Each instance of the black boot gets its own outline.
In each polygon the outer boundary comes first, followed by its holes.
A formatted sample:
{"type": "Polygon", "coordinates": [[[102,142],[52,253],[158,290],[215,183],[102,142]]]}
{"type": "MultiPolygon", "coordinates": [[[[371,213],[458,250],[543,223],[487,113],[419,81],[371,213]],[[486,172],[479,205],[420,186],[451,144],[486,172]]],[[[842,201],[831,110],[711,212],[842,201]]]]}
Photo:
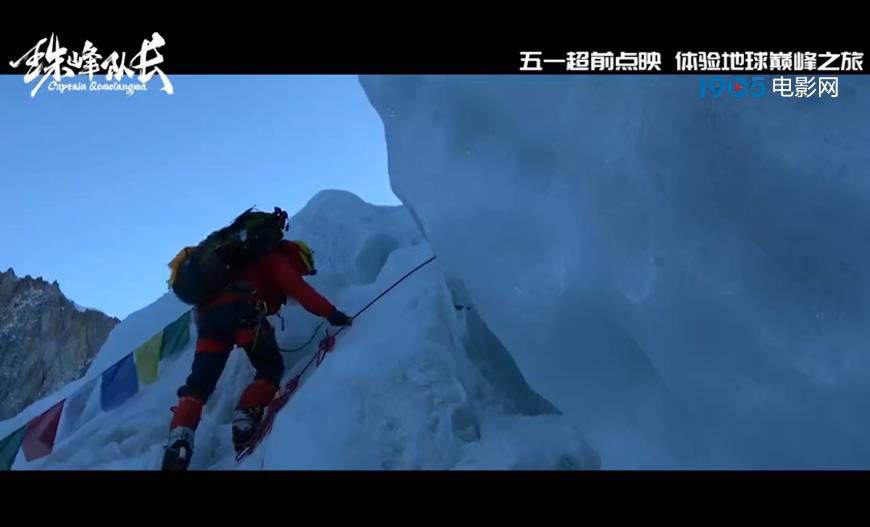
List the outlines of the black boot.
{"type": "Polygon", "coordinates": [[[233,415],[233,425],[232,429],[234,449],[238,455],[249,446],[256,433],[259,424],[262,419],[264,411],[264,407],[255,407],[243,410],[236,410],[233,415]]]}
{"type": "Polygon", "coordinates": [[[189,428],[180,426],[170,431],[170,435],[166,446],[162,464],[162,471],[184,471],[188,468],[193,452],[194,431],[189,428]]]}

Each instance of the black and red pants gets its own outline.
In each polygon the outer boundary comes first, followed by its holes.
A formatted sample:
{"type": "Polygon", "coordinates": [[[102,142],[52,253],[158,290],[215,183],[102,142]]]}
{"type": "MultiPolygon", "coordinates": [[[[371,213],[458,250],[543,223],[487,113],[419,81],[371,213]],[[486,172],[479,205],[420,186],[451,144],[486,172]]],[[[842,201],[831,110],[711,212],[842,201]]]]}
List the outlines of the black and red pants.
{"type": "Polygon", "coordinates": [[[195,355],[191,371],[184,385],[178,389],[179,406],[174,409],[174,415],[170,427],[183,426],[195,429],[200,417],[202,408],[212,394],[234,347],[238,346],[244,349],[256,372],[254,380],[244,391],[238,405],[239,410],[259,406],[265,406],[270,402],[278,388],[285,369],[283,360],[274,335],[274,330],[265,317],[258,313],[253,304],[246,302],[231,302],[194,312],[198,333],[195,355]]]}

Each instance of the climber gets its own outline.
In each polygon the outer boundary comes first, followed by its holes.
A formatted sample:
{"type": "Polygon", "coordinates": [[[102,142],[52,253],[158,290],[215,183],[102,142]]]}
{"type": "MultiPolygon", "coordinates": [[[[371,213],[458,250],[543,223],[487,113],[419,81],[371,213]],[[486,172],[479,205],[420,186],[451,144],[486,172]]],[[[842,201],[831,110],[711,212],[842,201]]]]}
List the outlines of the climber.
{"type": "MultiPolygon", "coordinates": [[[[232,418],[233,443],[237,452],[243,449],[253,436],[267,406],[277,392],[285,367],[272,328],[266,317],[277,313],[288,300],[294,300],[311,313],[326,318],[333,326],[350,326],[352,319],[336,308],[303,280],[303,276],[316,274],[313,253],[304,242],[281,240],[273,248],[234,271],[231,285],[222,288],[219,294],[196,303],[194,311],[198,334],[192,370],[185,383],[177,392],[179,399],[170,423],[170,433],[163,461],[163,470],[186,470],[192,455],[195,430],[200,420],[203,407],[214,390],[232,349],[236,346],[242,347],[256,370],[255,379],[243,392],[232,418]]],[[[179,261],[185,258],[176,257],[172,264],[174,281],[179,261]]],[[[182,251],[189,255],[191,247],[182,251]]]]}

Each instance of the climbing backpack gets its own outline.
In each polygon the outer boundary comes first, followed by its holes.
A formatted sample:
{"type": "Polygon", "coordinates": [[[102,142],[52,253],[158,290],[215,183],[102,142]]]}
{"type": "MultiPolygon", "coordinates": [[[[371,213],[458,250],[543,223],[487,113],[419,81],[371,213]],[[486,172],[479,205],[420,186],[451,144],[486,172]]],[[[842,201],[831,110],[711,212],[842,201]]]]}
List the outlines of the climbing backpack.
{"type": "Polygon", "coordinates": [[[214,297],[233,284],[237,272],[277,247],[287,229],[287,213],[276,207],[272,213],[257,211],[251,208],[242,213],[228,226],[214,232],[196,246],[183,248],[169,264],[171,274],[168,283],[175,294],[182,302],[192,305],[197,305],[214,297]]]}

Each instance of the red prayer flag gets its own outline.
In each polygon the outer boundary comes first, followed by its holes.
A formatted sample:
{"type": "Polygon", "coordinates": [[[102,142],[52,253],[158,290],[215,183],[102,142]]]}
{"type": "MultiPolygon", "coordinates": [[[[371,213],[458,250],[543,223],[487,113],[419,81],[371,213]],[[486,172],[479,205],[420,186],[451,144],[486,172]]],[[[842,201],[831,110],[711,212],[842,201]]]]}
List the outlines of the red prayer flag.
{"type": "Polygon", "coordinates": [[[32,461],[50,454],[53,448],[57,430],[65,400],[62,400],[42,414],[36,417],[27,423],[24,437],[22,447],[26,461],[32,461]]]}

